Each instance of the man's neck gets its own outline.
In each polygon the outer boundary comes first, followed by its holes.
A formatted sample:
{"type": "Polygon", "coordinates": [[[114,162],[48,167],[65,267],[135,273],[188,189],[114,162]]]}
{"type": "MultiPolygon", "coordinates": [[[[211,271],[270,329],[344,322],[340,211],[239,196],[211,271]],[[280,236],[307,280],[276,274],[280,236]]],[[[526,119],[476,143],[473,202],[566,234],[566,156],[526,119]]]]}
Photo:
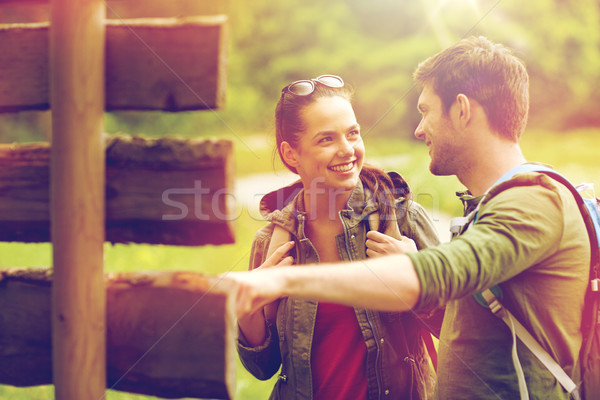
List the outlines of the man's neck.
{"type": "Polygon", "coordinates": [[[481,152],[474,157],[473,162],[457,175],[458,179],[467,187],[473,196],[478,196],[482,195],[491,188],[494,183],[507,172],[517,166],[526,162],[518,143],[501,141],[493,146],[489,147],[486,152],[481,152]]]}

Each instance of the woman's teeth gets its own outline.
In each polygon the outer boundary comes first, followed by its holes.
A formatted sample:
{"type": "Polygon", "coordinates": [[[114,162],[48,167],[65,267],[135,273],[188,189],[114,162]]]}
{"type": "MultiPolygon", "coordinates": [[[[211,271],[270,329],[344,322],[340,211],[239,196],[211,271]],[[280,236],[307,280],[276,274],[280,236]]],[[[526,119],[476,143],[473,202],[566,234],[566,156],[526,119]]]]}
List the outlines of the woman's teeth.
{"type": "Polygon", "coordinates": [[[330,169],[336,172],[346,172],[352,169],[354,165],[354,162],[350,162],[350,163],[339,165],[334,166],[330,167],[330,169]]]}

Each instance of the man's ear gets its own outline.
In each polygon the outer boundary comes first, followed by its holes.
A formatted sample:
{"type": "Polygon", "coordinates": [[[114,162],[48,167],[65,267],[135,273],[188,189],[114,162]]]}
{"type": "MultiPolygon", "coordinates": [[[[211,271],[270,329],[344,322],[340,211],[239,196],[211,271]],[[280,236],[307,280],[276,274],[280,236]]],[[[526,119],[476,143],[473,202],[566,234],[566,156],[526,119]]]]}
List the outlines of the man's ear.
{"type": "Polygon", "coordinates": [[[280,151],[285,162],[287,164],[292,167],[297,167],[299,163],[296,150],[295,151],[287,141],[283,141],[280,146],[280,151]]]}
{"type": "Polygon", "coordinates": [[[465,128],[469,123],[471,119],[472,105],[469,99],[465,94],[459,93],[456,98],[456,103],[458,107],[458,120],[460,127],[465,128]]]}

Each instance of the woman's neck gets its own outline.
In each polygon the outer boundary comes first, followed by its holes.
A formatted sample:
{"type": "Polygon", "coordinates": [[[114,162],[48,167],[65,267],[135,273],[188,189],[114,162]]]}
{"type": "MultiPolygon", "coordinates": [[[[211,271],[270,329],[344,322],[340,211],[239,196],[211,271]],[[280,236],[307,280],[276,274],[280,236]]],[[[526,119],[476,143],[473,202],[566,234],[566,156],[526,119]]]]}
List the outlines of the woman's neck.
{"type": "Polygon", "coordinates": [[[338,215],[340,210],[344,209],[352,191],[344,191],[332,189],[322,188],[319,190],[305,191],[304,197],[306,216],[305,234],[315,248],[321,262],[337,262],[341,261],[340,255],[336,243],[336,237],[344,232],[344,227],[338,215]]]}
{"type": "Polygon", "coordinates": [[[338,220],[338,212],[346,208],[347,202],[352,192],[351,190],[346,190],[320,187],[307,190],[305,187],[304,196],[304,202],[307,219],[312,220],[318,220],[322,221],[329,220],[338,220]]]}

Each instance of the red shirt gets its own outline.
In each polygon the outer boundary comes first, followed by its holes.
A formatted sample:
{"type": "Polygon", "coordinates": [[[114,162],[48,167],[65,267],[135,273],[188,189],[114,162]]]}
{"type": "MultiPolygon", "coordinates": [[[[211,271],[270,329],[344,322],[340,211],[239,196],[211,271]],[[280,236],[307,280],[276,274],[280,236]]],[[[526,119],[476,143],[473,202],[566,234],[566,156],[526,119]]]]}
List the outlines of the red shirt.
{"type": "Polygon", "coordinates": [[[367,349],[353,308],[336,304],[320,302],[318,306],[311,352],[311,361],[313,392],[313,399],[318,400],[325,400],[346,399],[351,400],[366,399],[368,382],[367,378],[366,363],[367,349]]]}

